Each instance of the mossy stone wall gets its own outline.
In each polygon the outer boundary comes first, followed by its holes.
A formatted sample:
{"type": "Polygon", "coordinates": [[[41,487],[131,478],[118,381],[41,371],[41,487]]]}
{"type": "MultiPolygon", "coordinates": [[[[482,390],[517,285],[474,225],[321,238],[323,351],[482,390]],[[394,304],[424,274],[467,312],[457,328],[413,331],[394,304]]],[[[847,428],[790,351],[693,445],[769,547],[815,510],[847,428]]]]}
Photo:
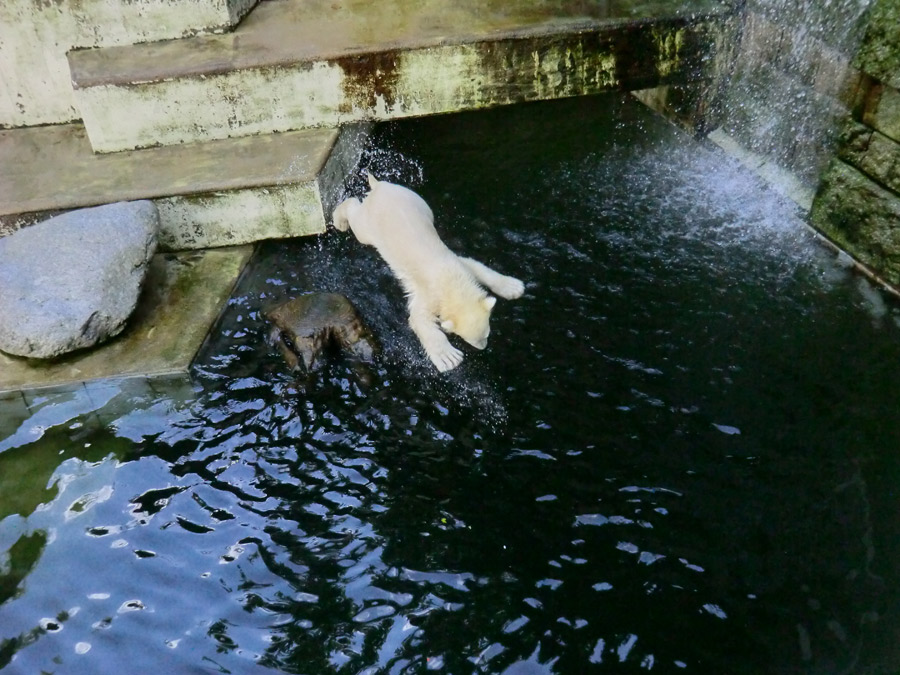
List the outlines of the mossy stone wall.
{"type": "Polygon", "coordinates": [[[866,34],[854,64],[862,74],[851,115],[845,122],[834,157],[823,174],[810,216],[813,225],[893,285],[900,285],[900,4],[895,0],[877,0],[872,8],[866,34]]]}

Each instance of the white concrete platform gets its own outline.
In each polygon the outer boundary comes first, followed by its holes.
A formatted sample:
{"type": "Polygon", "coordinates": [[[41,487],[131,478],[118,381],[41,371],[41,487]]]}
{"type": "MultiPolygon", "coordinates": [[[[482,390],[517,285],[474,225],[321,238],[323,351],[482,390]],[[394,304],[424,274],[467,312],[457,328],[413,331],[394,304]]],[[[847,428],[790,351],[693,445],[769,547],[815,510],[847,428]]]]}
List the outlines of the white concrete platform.
{"type": "Polygon", "coordinates": [[[66,122],[81,118],[74,102],[66,53],[73,49],[123,45],[181,37],[206,32],[220,32],[232,29],[259,0],[193,0],[182,2],[170,0],[84,0],[72,1],[3,0],[0,4],[0,128],[66,122]]]}

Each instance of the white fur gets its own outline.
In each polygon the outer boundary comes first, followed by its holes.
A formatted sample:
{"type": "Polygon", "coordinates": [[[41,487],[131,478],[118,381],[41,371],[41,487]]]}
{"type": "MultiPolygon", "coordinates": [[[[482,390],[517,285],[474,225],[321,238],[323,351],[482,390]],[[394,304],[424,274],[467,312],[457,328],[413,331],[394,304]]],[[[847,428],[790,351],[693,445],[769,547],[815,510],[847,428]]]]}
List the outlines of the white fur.
{"type": "Polygon", "coordinates": [[[344,200],[333,213],[334,227],[342,232],[350,228],[361,243],[374,246],[402,285],[408,299],[409,323],[433,363],[442,372],[457,367],[463,359],[462,353],[451,345],[443,331],[456,334],[480,350],[486,346],[489,332],[489,318],[496,299],[485,292],[481,284],[505,299],[519,298],[524,291],[524,284],[517,279],[503,275],[474,260],[457,256],[440,239],[434,227],[432,211],[421,197],[407,188],[376,179],[369,173],[370,192],[362,202],[355,198],[344,200]]]}

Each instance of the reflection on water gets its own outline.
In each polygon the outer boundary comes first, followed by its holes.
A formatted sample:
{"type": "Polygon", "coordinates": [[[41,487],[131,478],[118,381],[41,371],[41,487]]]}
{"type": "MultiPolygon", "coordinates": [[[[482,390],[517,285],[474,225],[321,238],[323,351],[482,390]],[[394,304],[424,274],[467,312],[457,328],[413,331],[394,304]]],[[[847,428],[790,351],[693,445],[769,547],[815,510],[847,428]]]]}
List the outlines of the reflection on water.
{"type": "Polygon", "coordinates": [[[447,243],[529,283],[524,299],[498,304],[488,350],[467,350],[464,366],[443,377],[433,371],[406,326],[400,289],[373,252],[340,235],[263,246],[198,367],[197,386],[131,383],[43,396],[3,434],[0,477],[0,668],[9,673],[248,672],[254,663],[290,673],[461,672],[505,673],[644,672],[888,672],[899,663],[900,596],[896,383],[900,374],[898,311],[816,248],[792,210],[719,154],[697,145],[625,100],[596,98],[381,126],[367,155],[375,174],[412,184],[431,202],[447,243]],[[265,343],[260,309],[307,290],[339,290],[352,298],[385,346],[369,383],[339,359],[309,380],[293,379],[265,343]]]}

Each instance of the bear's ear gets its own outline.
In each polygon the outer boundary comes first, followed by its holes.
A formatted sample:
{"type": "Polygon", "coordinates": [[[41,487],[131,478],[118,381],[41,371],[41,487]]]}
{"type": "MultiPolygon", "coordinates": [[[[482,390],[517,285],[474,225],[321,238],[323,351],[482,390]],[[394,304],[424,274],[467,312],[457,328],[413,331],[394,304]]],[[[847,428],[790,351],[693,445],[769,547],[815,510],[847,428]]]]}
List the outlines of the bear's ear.
{"type": "Polygon", "coordinates": [[[492,310],[495,305],[497,301],[496,297],[489,295],[482,300],[483,305],[487,311],[492,310]]]}
{"type": "Polygon", "coordinates": [[[454,331],[455,325],[452,320],[447,319],[441,322],[441,327],[445,332],[450,333],[454,331]]]}

